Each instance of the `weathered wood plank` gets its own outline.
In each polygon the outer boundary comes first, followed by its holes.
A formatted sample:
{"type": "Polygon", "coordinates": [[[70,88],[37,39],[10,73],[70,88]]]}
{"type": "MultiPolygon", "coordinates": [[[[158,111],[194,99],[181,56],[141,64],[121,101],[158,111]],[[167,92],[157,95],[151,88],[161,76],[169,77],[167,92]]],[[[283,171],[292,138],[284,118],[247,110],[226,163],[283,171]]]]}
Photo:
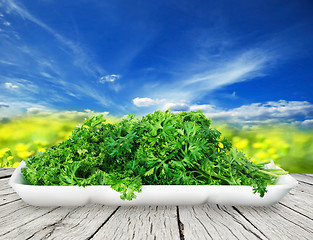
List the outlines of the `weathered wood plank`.
{"type": "Polygon", "coordinates": [[[3,217],[10,216],[11,214],[12,218],[14,216],[16,211],[19,211],[24,208],[29,206],[21,200],[19,201],[13,201],[9,203],[1,205],[0,208],[0,219],[5,218],[3,217]]]}
{"type": "Polygon", "coordinates": [[[0,197],[4,195],[12,194],[15,193],[14,189],[10,187],[7,187],[0,190],[0,197]]]}
{"type": "Polygon", "coordinates": [[[11,229],[2,235],[0,235],[1,238],[6,239],[36,239],[36,236],[38,232],[44,236],[48,235],[51,231],[50,227],[57,227],[57,223],[61,221],[68,213],[69,215],[70,210],[62,208],[56,208],[49,212],[49,213],[42,215],[39,217],[35,219],[16,228],[11,229]]]}
{"type": "Polygon", "coordinates": [[[177,215],[177,211],[175,206],[143,206],[141,207],[123,207],[119,208],[117,212],[111,217],[109,221],[104,224],[96,233],[91,239],[153,239],[180,239],[178,226],[177,215]]]}
{"type": "Polygon", "coordinates": [[[313,191],[310,195],[310,193],[302,192],[301,189],[302,185],[306,185],[305,184],[299,183],[299,184],[296,188],[291,190],[288,195],[283,198],[280,202],[279,204],[281,204],[303,215],[312,220],[313,220],[313,200],[312,202],[313,196],[313,191]]]}
{"type": "MultiPolygon", "coordinates": [[[[71,208],[65,207],[56,208],[46,214],[44,214],[39,217],[12,230],[4,235],[7,239],[27,239],[31,238],[32,240],[41,239],[73,239],[77,240],[90,238],[102,225],[115,211],[117,207],[113,207],[98,205],[95,204],[82,207],[71,208]]],[[[102,239],[108,239],[107,237],[102,239]]]]}
{"type": "Polygon", "coordinates": [[[280,204],[277,204],[271,207],[233,207],[243,216],[269,239],[312,239],[313,233],[313,221],[302,215],[280,204]]]}
{"type": "Polygon", "coordinates": [[[183,225],[183,232],[185,239],[228,239],[266,239],[266,237],[257,229],[252,225],[242,216],[231,207],[221,206],[211,204],[209,205],[198,206],[192,207],[179,207],[179,212],[180,220],[183,225]]]}
{"type": "Polygon", "coordinates": [[[22,201],[15,201],[8,204],[0,206],[0,239],[3,239],[5,235],[14,230],[22,227],[26,224],[33,221],[38,218],[46,214],[55,209],[55,207],[46,208],[34,207],[28,205],[22,201]]]}
{"type": "Polygon", "coordinates": [[[0,178],[9,178],[12,174],[14,172],[15,168],[1,168],[0,171],[0,178]]]}
{"type": "Polygon", "coordinates": [[[14,202],[18,200],[21,200],[22,201],[18,195],[14,193],[10,193],[12,194],[4,194],[0,196],[0,206],[2,206],[8,204],[12,202],[14,202]]]}
{"type": "Polygon", "coordinates": [[[3,178],[5,179],[0,179],[0,206],[4,205],[17,200],[21,198],[15,193],[15,192],[13,188],[8,184],[9,178],[3,178]]]}
{"type": "Polygon", "coordinates": [[[299,183],[295,188],[290,191],[290,194],[292,194],[305,195],[310,197],[313,198],[313,186],[305,183],[303,182],[299,182],[299,183]]]}
{"type": "Polygon", "coordinates": [[[9,182],[9,178],[2,178],[4,179],[0,179],[0,192],[5,189],[10,188],[12,187],[7,183],[9,182]]]}
{"type": "MultiPolygon", "coordinates": [[[[313,174],[292,174],[299,181],[299,185],[290,192],[280,203],[270,207],[255,208],[249,207],[232,207],[213,205],[207,205],[192,207],[179,207],[178,213],[176,207],[157,206],[133,207],[123,207],[119,208],[99,205],[91,205],[75,208],[42,208],[30,206],[23,202],[8,184],[9,177],[6,173],[0,181],[0,239],[82,239],[180,239],[178,217],[183,226],[183,239],[304,239],[312,239],[313,233],[313,174]]],[[[0,173],[9,171],[1,169],[0,173]]],[[[15,169],[9,169],[12,173],[15,169]]]]}
{"type": "Polygon", "coordinates": [[[313,186],[313,174],[291,174],[291,176],[292,176],[298,180],[299,181],[305,182],[309,184],[312,184],[313,186]]]}
{"type": "Polygon", "coordinates": [[[8,170],[9,169],[9,170],[13,169],[14,172],[15,168],[4,168],[0,168],[0,172],[3,171],[8,170]]]}
{"type": "Polygon", "coordinates": [[[14,172],[15,168],[0,168],[0,172],[5,171],[9,171],[14,172]]]}
{"type": "Polygon", "coordinates": [[[9,178],[2,178],[4,179],[0,179],[0,196],[2,192],[8,190],[6,189],[10,189],[13,193],[14,192],[13,188],[9,185],[9,178]]]}

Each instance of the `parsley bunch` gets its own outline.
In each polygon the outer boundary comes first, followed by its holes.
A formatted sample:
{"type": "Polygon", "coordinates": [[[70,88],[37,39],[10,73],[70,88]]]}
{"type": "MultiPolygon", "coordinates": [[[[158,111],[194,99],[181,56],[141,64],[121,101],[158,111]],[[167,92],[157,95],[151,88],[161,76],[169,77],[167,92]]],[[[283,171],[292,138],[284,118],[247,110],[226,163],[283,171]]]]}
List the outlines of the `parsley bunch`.
{"type": "Polygon", "coordinates": [[[80,186],[95,185],[109,185],[115,190],[121,193],[121,199],[130,200],[136,198],[135,192],[141,192],[142,185],[253,185],[254,193],[258,192],[262,198],[266,191],[266,186],[274,183],[279,174],[286,174],[284,170],[264,169],[264,163],[254,164],[242,153],[233,148],[231,142],[221,136],[220,132],[210,127],[212,121],[200,112],[182,112],[175,114],[168,111],[155,111],[139,119],[131,115],[115,124],[106,123],[102,115],[92,117],[86,120],[84,124],[75,128],[67,140],[25,160],[27,168],[21,170],[29,185],[76,185],[80,186]]]}

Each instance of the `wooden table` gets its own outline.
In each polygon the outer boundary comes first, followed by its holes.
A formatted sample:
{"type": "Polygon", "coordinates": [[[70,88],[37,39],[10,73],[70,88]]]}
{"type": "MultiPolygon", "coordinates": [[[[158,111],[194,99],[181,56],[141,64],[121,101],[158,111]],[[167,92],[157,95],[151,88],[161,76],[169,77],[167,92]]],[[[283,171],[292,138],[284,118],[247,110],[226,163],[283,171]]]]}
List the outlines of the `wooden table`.
{"type": "Polygon", "coordinates": [[[169,206],[117,207],[98,205],[89,205],[81,207],[36,207],[25,204],[7,183],[14,169],[0,169],[0,239],[15,239],[94,239],[122,239],[160,239],[164,240],[177,239],[215,239],[277,239],[281,240],[290,239],[313,239],[313,174],[292,174],[299,181],[299,185],[295,188],[279,203],[270,207],[238,207],[214,205],[192,206],[185,207],[169,206]]]}

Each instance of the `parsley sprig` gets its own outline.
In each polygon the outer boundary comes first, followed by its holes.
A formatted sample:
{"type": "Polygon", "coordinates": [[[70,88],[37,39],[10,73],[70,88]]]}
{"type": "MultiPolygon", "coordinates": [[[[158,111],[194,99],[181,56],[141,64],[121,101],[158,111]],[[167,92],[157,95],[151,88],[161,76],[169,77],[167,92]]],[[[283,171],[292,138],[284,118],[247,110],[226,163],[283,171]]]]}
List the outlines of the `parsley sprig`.
{"type": "Polygon", "coordinates": [[[138,119],[133,114],[115,124],[107,123],[102,115],[92,117],[86,120],[84,124],[75,128],[67,140],[47,149],[44,153],[38,153],[32,157],[25,160],[27,168],[21,170],[29,185],[76,185],[84,187],[88,185],[109,185],[115,190],[121,193],[121,199],[130,200],[136,198],[135,192],[141,192],[142,185],[249,185],[253,187],[253,193],[259,193],[262,198],[266,192],[266,185],[274,184],[277,177],[288,172],[278,169],[264,169],[266,162],[255,164],[241,152],[232,147],[231,142],[221,136],[220,132],[210,127],[211,121],[201,111],[173,113],[169,111],[156,111],[138,119]]]}

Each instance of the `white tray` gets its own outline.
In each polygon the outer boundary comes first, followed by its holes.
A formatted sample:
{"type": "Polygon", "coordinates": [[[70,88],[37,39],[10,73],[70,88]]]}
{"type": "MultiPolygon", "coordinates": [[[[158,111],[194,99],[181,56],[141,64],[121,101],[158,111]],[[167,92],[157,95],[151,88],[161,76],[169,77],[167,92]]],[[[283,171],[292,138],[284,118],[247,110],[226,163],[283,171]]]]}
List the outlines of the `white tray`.
{"type": "MultiPolygon", "coordinates": [[[[28,185],[21,172],[21,168],[26,168],[26,163],[22,161],[12,175],[9,181],[10,186],[14,189],[24,202],[36,206],[81,206],[90,203],[97,203],[106,205],[121,206],[158,205],[199,205],[208,203],[225,205],[240,206],[265,206],[272,205],[280,201],[292,188],[296,186],[298,182],[294,178],[289,175],[283,175],[279,177],[275,185],[266,186],[268,191],[262,199],[258,193],[254,194],[251,186],[209,185],[143,185],[141,193],[136,193],[137,198],[130,201],[120,199],[120,194],[108,186],[99,185],[82,187],[76,186],[46,186],[28,185]]],[[[267,167],[272,168],[279,168],[271,162],[267,167]]]]}

